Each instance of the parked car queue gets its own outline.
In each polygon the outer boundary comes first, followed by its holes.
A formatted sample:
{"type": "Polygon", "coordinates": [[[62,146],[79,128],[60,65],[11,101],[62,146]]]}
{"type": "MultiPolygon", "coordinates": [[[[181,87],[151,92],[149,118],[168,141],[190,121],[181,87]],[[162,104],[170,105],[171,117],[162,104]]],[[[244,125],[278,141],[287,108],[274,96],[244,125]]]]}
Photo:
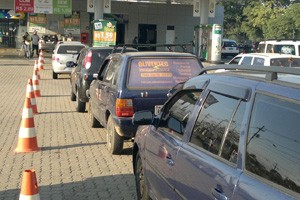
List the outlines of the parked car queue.
{"type": "Polygon", "coordinates": [[[107,130],[107,146],[112,154],[118,154],[122,153],[124,139],[133,139],[134,143],[133,152],[133,165],[138,199],[262,199],[300,199],[300,176],[299,171],[300,163],[299,134],[300,128],[297,120],[300,116],[300,78],[299,69],[294,68],[224,65],[213,68],[204,68],[199,60],[191,54],[158,52],[129,52],[111,54],[105,58],[86,93],[89,98],[88,116],[92,127],[104,126],[107,130]],[[164,85],[168,86],[156,97],[154,96],[164,85]],[[168,90],[175,88],[173,94],[167,98],[168,90]],[[183,77],[178,76],[171,67],[182,73],[183,77]],[[176,65],[170,65],[167,61],[174,55],[172,62],[176,65]],[[150,89],[144,85],[158,85],[150,89]],[[163,100],[158,103],[153,97],[163,100]],[[184,61],[185,57],[194,61],[184,61]],[[222,73],[219,69],[226,69],[222,73]],[[212,71],[217,69],[218,73],[212,71]]]}

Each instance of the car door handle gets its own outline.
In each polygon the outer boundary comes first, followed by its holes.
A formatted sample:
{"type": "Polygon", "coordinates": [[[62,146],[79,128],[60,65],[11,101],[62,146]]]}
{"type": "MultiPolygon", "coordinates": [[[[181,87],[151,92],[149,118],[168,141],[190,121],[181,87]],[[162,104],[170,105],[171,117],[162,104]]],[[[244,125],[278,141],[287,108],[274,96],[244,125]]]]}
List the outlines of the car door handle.
{"type": "Polygon", "coordinates": [[[173,166],[174,166],[175,162],[174,164],[174,160],[173,160],[171,155],[169,153],[166,157],[166,161],[168,165],[173,166]]]}
{"type": "Polygon", "coordinates": [[[216,200],[228,200],[228,199],[219,189],[215,188],[212,190],[212,195],[214,196],[216,200]]]}

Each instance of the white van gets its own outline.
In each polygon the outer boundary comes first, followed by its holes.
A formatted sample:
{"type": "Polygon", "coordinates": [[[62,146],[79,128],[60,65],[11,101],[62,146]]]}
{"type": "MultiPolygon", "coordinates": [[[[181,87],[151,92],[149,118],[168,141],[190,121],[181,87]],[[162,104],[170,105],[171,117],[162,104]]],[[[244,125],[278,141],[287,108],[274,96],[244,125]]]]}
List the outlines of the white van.
{"type": "Polygon", "coordinates": [[[275,53],[288,54],[300,56],[300,41],[294,40],[267,40],[259,43],[257,51],[257,53],[275,53]]]}

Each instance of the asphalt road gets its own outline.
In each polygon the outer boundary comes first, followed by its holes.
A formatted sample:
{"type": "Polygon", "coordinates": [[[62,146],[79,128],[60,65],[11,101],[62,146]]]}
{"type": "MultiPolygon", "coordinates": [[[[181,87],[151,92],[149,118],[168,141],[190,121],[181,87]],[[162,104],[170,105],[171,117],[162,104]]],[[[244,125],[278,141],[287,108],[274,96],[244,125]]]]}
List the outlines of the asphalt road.
{"type": "Polygon", "coordinates": [[[85,199],[89,200],[100,199],[127,199],[125,200],[136,199],[134,177],[132,169],[131,142],[126,142],[123,154],[114,156],[109,153],[106,147],[106,130],[102,128],[93,129],[88,126],[88,114],[75,112],[75,103],[70,100],[69,79],[67,75],[60,76],[56,81],[52,79],[51,61],[50,55],[45,54],[45,61],[44,70],[40,71],[39,85],[42,97],[36,98],[37,107],[39,114],[34,115],[34,124],[38,145],[42,149],[34,153],[15,153],[16,148],[19,137],[19,132],[26,93],[27,81],[32,77],[35,58],[30,60],[26,59],[17,51],[1,51],[0,52],[0,93],[1,97],[0,112],[0,200],[19,199],[23,170],[35,169],[40,199],[52,200],[85,199]]]}

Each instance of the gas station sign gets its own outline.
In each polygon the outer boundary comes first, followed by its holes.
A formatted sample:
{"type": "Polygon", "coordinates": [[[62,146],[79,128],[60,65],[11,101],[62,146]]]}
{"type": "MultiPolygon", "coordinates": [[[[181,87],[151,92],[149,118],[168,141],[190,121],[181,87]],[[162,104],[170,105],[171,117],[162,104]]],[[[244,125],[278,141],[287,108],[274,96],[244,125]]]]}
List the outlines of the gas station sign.
{"type": "Polygon", "coordinates": [[[103,47],[106,46],[115,45],[116,43],[116,21],[107,20],[103,20],[102,19],[94,21],[93,41],[93,46],[103,47]]]}

